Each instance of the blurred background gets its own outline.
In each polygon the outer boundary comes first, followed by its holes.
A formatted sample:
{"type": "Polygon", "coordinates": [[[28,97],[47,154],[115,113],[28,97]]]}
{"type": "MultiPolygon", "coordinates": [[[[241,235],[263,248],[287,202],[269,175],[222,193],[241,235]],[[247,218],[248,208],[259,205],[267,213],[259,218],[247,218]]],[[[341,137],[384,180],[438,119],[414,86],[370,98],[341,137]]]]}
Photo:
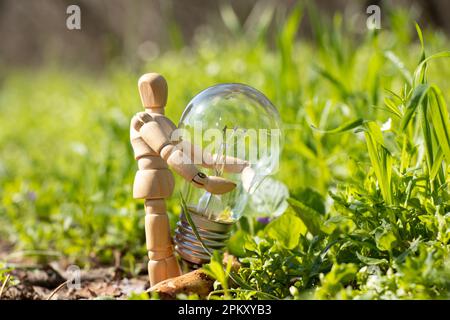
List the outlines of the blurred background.
{"type": "MultiPolygon", "coordinates": [[[[291,195],[301,194],[308,187],[324,198],[342,182],[362,181],[369,169],[369,162],[364,140],[354,135],[324,135],[312,130],[311,125],[321,128],[333,128],[358,118],[386,123],[392,115],[384,111],[384,102],[390,91],[401,92],[411,77],[422,55],[415,22],[422,27],[426,53],[430,54],[449,49],[450,2],[442,0],[390,1],[262,1],[250,0],[222,1],[192,0],[130,1],[120,0],[102,1],[0,0],[0,259],[31,258],[46,261],[54,259],[87,266],[116,263],[125,265],[128,271],[139,273],[146,253],[143,226],[143,203],[132,199],[131,192],[136,165],[129,142],[129,122],[134,113],[142,109],[135,83],[142,73],[153,71],[165,75],[169,85],[168,116],[177,123],[185,106],[194,95],[208,86],[222,82],[244,82],[264,92],[278,109],[285,124],[285,146],[277,179],[287,187],[291,195]],[[381,9],[381,30],[369,30],[366,25],[368,4],[378,4],[381,9]],[[81,30],[68,30],[66,8],[71,4],[78,4],[81,10],[81,30]]],[[[429,81],[440,86],[448,102],[450,69],[446,59],[437,59],[428,66],[429,81]]],[[[176,190],[168,206],[173,227],[180,211],[176,190]]],[[[268,207],[261,212],[249,212],[249,216],[270,216],[277,209],[268,207]]]]}
{"type": "MultiPolygon", "coordinates": [[[[260,20],[268,19],[268,7],[274,7],[278,11],[277,18],[267,23],[267,36],[274,50],[273,36],[277,25],[282,18],[281,12],[288,13],[296,6],[297,0],[242,0],[220,1],[196,0],[188,1],[166,0],[136,0],[132,1],[116,0],[109,1],[103,0],[60,1],[48,0],[0,0],[0,36],[2,43],[0,50],[0,63],[8,65],[37,65],[49,60],[56,60],[73,65],[85,65],[96,68],[103,67],[113,59],[122,59],[125,63],[136,64],[154,58],[170,49],[180,49],[197,41],[207,33],[221,37],[243,24],[250,34],[260,20]],[[71,4],[78,4],[82,12],[82,30],[74,33],[66,28],[66,8],[71,4]],[[230,15],[230,6],[233,10],[234,17],[230,15]]],[[[357,33],[365,32],[366,8],[372,4],[380,5],[386,10],[401,7],[405,8],[413,19],[420,19],[422,26],[431,25],[448,33],[450,32],[450,22],[446,15],[450,10],[450,3],[445,0],[401,0],[397,1],[343,0],[319,0],[313,2],[322,15],[331,16],[338,12],[344,19],[349,20],[357,33]]],[[[298,31],[298,35],[304,37],[312,37],[312,26],[309,17],[304,18],[298,31]]],[[[384,28],[391,27],[391,22],[382,14],[384,28]]]]}

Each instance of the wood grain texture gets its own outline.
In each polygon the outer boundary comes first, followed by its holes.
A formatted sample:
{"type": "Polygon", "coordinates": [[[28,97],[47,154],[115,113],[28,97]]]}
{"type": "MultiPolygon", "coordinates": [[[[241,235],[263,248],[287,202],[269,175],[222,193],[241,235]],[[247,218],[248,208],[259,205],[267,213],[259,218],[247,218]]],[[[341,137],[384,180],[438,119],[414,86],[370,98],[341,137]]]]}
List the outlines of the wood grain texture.
{"type": "Polygon", "coordinates": [[[205,298],[213,289],[214,280],[205,273],[202,269],[198,269],[180,276],[163,281],[155,285],[150,287],[149,292],[158,292],[160,299],[175,299],[178,294],[198,294],[200,298],[205,298]]]}
{"type": "Polygon", "coordinates": [[[158,153],[148,146],[145,142],[141,137],[138,137],[131,140],[131,144],[133,149],[134,156],[136,160],[146,156],[159,156],[158,153]]]}
{"type": "Polygon", "coordinates": [[[147,199],[144,204],[145,208],[145,212],[148,214],[165,214],[167,209],[166,204],[164,199],[147,199]]]}
{"type": "Polygon", "coordinates": [[[168,198],[173,193],[174,185],[174,178],[170,170],[166,169],[156,169],[154,170],[138,170],[135,176],[133,188],[133,197],[137,199],[153,199],[168,198]]]}
{"type": "Polygon", "coordinates": [[[172,246],[170,251],[168,250],[167,249],[158,251],[159,250],[148,251],[148,256],[149,260],[162,260],[167,258],[174,254],[173,251],[173,246],[172,246]]]}
{"type": "Polygon", "coordinates": [[[167,169],[168,167],[167,163],[161,157],[157,156],[144,156],[138,159],[138,166],[139,170],[164,169],[167,169]]]}
{"type": "Polygon", "coordinates": [[[173,255],[164,260],[166,261],[167,272],[167,277],[170,278],[178,277],[178,276],[182,275],[182,272],[177,260],[175,256],[173,255]]]}
{"type": "Polygon", "coordinates": [[[156,73],[148,73],[141,76],[138,81],[138,86],[141,99],[143,106],[146,108],[156,107],[156,108],[165,106],[167,102],[168,88],[166,80],[160,75],[156,73]]]}
{"type": "Polygon", "coordinates": [[[171,251],[172,244],[172,240],[170,236],[170,231],[169,220],[167,214],[146,214],[145,219],[146,247],[149,252],[154,250],[158,251],[162,251],[166,250],[171,251]]]}
{"type": "Polygon", "coordinates": [[[227,193],[231,191],[236,187],[235,183],[229,180],[225,179],[221,177],[213,176],[209,176],[206,181],[205,185],[204,186],[205,190],[213,194],[222,194],[227,193]]]}
{"type": "Polygon", "coordinates": [[[199,172],[199,171],[195,165],[191,163],[191,159],[185,155],[182,151],[178,149],[174,149],[172,153],[167,157],[167,163],[171,169],[181,176],[186,180],[190,182],[199,172]]]}
{"type": "Polygon", "coordinates": [[[170,140],[164,131],[159,123],[155,121],[150,122],[146,123],[141,127],[140,132],[142,138],[145,142],[151,148],[159,154],[162,148],[167,145],[170,144],[170,140]]]}
{"type": "Polygon", "coordinates": [[[161,260],[150,260],[148,263],[148,271],[150,283],[151,286],[156,284],[167,279],[167,265],[165,260],[161,260]]]}

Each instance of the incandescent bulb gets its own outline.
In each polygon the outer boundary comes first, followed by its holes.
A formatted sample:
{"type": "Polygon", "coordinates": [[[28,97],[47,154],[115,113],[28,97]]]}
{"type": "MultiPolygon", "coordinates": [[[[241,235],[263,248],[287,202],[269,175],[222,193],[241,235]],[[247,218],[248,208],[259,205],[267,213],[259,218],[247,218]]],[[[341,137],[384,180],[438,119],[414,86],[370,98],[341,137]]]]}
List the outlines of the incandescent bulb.
{"type": "MultiPolygon", "coordinates": [[[[280,117],[278,111],[262,93],[249,86],[241,84],[220,84],[204,90],[192,99],[183,113],[179,124],[178,135],[187,154],[192,154],[194,163],[208,176],[220,176],[233,182],[237,185],[231,192],[219,195],[212,194],[189,183],[184,184],[182,195],[195,224],[206,245],[210,245],[212,249],[222,248],[232,226],[242,215],[250,197],[267,176],[273,174],[278,168],[282,142],[280,117]]],[[[183,258],[194,263],[202,263],[201,259],[194,259],[197,253],[204,256],[204,251],[190,232],[191,231],[182,215],[175,238],[178,251],[183,258]]]]}

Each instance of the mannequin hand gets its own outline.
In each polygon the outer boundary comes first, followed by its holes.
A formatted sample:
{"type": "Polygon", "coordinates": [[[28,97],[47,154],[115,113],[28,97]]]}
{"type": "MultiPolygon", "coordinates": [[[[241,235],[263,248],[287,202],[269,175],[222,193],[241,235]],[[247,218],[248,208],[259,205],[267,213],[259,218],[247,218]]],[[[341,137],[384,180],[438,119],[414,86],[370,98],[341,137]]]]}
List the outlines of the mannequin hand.
{"type": "Polygon", "coordinates": [[[213,194],[223,194],[232,191],[237,185],[233,182],[224,178],[215,176],[209,176],[209,177],[204,174],[200,172],[193,178],[192,182],[197,186],[203,188],[207,191],[213,194]]]}
{"type": "Polygon", "coordinates": [[[133,121],[132,126],[133,126],[135,130],[139,131],[141,128],[145,123],[153,121],[153,118],[146,112],[138,112],[135,116],[132,121],[133,121]]]}

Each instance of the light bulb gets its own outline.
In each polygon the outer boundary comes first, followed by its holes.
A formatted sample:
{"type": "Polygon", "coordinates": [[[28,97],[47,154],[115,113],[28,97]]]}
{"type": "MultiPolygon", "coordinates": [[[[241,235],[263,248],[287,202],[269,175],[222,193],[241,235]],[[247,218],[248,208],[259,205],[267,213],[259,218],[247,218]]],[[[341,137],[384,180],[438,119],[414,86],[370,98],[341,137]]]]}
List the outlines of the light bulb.
{"type": "MultiPolygon", "coordinates": [[[[262,93],[246,84],[221,84],[210,87],[201,92],[190,101],[183,113],[179,125],[178,135],[185,145],[190,147],[194,162],[207,176],[219,176],[235,182],[236,186],[231,192],[220,195],[213,194],[186,182],[182,189],[182,196],[204,244],[213,250],[223,248],[233,225],[243,214],[249,198],[267,176],[274,173],[278,168],[282,142],[280,117],[278,111],[262,93]]],[[[175,237],[176,249],[184,260],[194,264],[201,264],[208,261],[209,257],[193,233],[183,213],[179,222],[175,237]]]]}
{"type": "Polygon", "coordinates": [[[288,189],[285,184],[273,178],[267,177],[262,182],[258,187],[251,195],[249,201],[250,212],[254,214],[261,215],[270,218],[279,216],[286,211],[288,206],[287,199],[289,197],[289,193],[288,189]]]}

